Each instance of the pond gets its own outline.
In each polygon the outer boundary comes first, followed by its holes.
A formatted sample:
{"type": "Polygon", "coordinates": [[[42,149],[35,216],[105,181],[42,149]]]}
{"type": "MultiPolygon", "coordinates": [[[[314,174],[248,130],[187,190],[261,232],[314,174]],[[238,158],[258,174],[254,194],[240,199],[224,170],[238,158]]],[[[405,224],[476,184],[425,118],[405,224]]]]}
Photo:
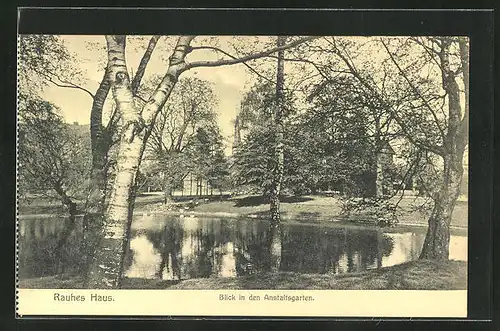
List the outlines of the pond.
{"type": "MultiPolygon", "coordinates": [[[[125,260],[126,276],[136,278],[175,280],[194,278],[241,276],[261,271],[286,271],[304,273],[336,274],[354,272],[394,265],[417,259],[425,237],[425,228],[401,228],[383,229],[375,227],[332,224],[325,225],[296,223],[283,223],[279,229],[271,230],[268,221],[253,219],[206,218],[155,215],[136,217],[133,224],[129,253],[125,260]]],[[[53,218],[35,219],[20,219],[20,231],[19,278],[29,278],[53,275],[71,271],[71,261],[62,261],[55,249],[66,220],[53,218]]],[[[467,260],[467,233],[452,233],[450,244],[450,259],[467,260]]],[[[72,240],[78,240],[81,229],[77,227],[72,240]]]]}

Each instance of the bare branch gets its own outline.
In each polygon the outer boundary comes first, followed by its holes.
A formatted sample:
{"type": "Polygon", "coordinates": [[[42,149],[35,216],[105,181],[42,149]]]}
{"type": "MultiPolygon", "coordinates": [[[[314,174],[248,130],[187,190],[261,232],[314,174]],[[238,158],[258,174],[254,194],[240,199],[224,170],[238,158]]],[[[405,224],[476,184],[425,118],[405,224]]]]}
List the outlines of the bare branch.
{"type": "MultiPolygon", "coordinates": [[[[328,77],[323,73],[321,67],[320,69],[319,65],[312,61],[307,59],[295,58],[297,59],[291,58],[284,58],[283,60],[287,62],[299,62],[311,64],[318,72],[323,78],[328,79],[328,77]]],[[[274,55],[269,55],[265,57],[269,57],[274,59],[278,59],[278,57],[274,55]]]]}
{"type": "Polygon", "coordinates": [[[390,51],[388,47],[385,42],[381,38],[381,42],[388,54],[395,66],[396,66],[402,77],[406,80],[410,87],[422,101],[426,108],[429,110],[435,121],[436,126],[440,132],[442,140],[445,141],[446,137],[445,133],[440,124],[439,125],[439,120],[433,108],[429,105],[428,100],[425,99],[418,89],[411,81],[406,74],[399,64],[395,59],[393,54],[390,51]]]}
{"type": "MultiPolygon", "coordinates": [[[[221,53],[231,58],[232,59],[238,59],[238,58],[219,48],[211,46],[197,46],[190,49],[194,50],[207,49],[216,51],[221,53]]],[[[275,84],[274,80],[268,78],[258,72],[253,68],[249,65],[247,63],[243,62],[242,64],[246,66],[249,70],[265,80],[271,83],[275,84]]]]}
{"type": "Polygon", "coordinates": [[[281,50],[285,50],[296,46],[311,40],[319,38],[320,37],[313,36],[311,37],[306,37],[287,44],[279,47],[275,47],[265,51],[252,54],[239,58],[214,61],[199,61],[187,63],[184,69],[185,70],[197,67],[213,67],[229,65],[243,63],[260,58],[264,57],[281,50]]]}
{"type": "Polygon", "coordinates": [[[40,71],[39,73],[43,76],[50,82],[55,85],[59,87],[65,88],[69,88],[78,89],[83,91],[87,93],[92,97],[90,98],[94,98],[94,94],[87,89],[69,81],[59,78],[56,74],[50,73],[48,74],[40,71]],[[58,82],[53,78],[56,77],[59,82],[58,82]]]}
{"type": "Polygon", "coordinates": [[[143,102],[143,103],[147,103],[147,100],[142,97],[139,95],[134,95],[135,98],[137,98],[143,102]]]}
{"type": "Polygon", "coordinates": [[[149,137],[149,132],[154,124],[159,113],[167,100],[175,85],[180,74],[186,70],[185,57],[190,52],[190,44],[194,37],[195,36],[180,36],[177,41],[176,45],[169,59],[169,65],[167,71],[153,93],[148,100],[148,101],[140,111],[144,121],[149,128],[145,134],[145,138],[149,137]]]}
{"type": "Polygon", "coordinates": [[[391,112],[395,120],[402,129],[402,130],[408,134],[404,134],[410,142],[419,147],[425,149],[434,153],[438,155],[443,155],[443,147],[430,145],[426,143],[416,139],[409,133],[410,131],[408,127],[404,122],[398,115],[398,112],[383,98],[379,92],[364,79],[354,66],[349,59],[344,56],[339,50],[335,48],[333,52],[339,56],[347,66],[352,74],[377,100],[385,107],[392,110],[391,112]]]}
{"type": "Polygon", "coordinates": [[[160,39],[160,36],[153,36],[150,40],[145,52],[141,60],[136,73],[131,83],[131,86],[132,92],[135,96],[137,92],[146,69],[148,63],[159,39],[160,39]]]}
{"type": "Polygon", "coordinates": [[[439,56],[439,53],[433,48],[426,45],[421,41],[417,38],[409,38],[418,44],[423,47],[426,52],[436,64],[440,67],[440,63],[437,60],[435,56],[439,56]]]}

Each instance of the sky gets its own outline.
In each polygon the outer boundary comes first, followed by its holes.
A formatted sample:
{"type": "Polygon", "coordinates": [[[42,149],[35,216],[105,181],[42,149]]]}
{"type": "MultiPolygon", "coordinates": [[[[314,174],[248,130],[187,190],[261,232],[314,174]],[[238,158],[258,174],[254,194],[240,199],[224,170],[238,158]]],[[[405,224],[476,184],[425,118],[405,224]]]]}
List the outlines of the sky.
{"type": "MultiPolygon", "coordinates": [[[[243,64],[229,66],[193,69],[183,73],[181,77],[195,76],[213,83],[214,93],[218,100],[217,110],[219,125],[222,133],[225,138],[226,150],[231,148],[234,120],[240,105],[241,100],[245,90],[254,79],[254,75],[248,72],[243,64]]],[[[76,65],[82,72],[83,81],[79,84],[94,93],[102,77],[106,57],[104,36],[88,36],[74,35],[72,36],[62,36],[69,51],[75,55],[78,61],[76,65]]],[[[92,99],[88,94],[81,90],[64,88],[51,85],[44,90],[44,97],[60,107],[66,122],[70,123],[89,124],[92,99]]],[[[154,73],[158,74],[165,73],[167,68],[167,60],[174,37],[160,40],[148,65],[143,81],[149,76],[154,73]]],[[[127,65],[133,72],[137,67],[149,39],[146,35],[143,39],[132,39],[127,41],[127,65]]],[[[212,54],[202,50],[188,55],[188,60],[207,60],[213,58],[212,54]]],[[[228,43],[229,37],[219,37],[217,41],[221,46],[228,43]]],[[[104,108],[109,109],[110,105],[109,99],[104,108]]]]}

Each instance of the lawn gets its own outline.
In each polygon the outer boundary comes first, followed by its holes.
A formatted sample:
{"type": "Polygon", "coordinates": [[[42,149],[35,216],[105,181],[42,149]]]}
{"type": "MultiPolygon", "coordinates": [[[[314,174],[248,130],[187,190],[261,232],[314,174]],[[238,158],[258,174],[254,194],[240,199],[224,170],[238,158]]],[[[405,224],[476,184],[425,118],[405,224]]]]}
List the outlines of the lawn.
{"type": "MultiPolygon", "coordinates": [[[[137,197],[134,211],[135,215],[147,213],[187,213],[210,216],[229,217],[269,218],[269,204],[260,196],[247,196],[235,197],[223,200],[216,198],[212,201],[206,202],[200,199],[198,204],[191,204],[187,202],[181,202],[170,205],[163,205],[163,195],[145,195],[137,197]]],[[[281,217],[283,221],[292,220],[315,222],[347,221],[366,222],[371,222],[375,221],[370,210],[368,209],[360,213],[351,214],[348,218],[341,214],[341,205],[337,197],[315,196],[283,197],[281,203],[281,217]]],[[[424,203],[422,198],[409,196],[403,198],[399,204],[400,211],[398,218],[401,225],[427,225],[428,215],[413,208],[417,205],[424,203]]],[[[65,211],[58,202],[50,202],[37,199],[29,204],[21,202],[19,206],[19,214],[23,217],[35,217],[55,215],[64,215],[65,211]]],[[[468,208],[467,201],[459,200],[456,204],[452,218],[452,227],[467,228],[468,208]]]]}
{"type": "MultiPolygon", "coordinates": [[[[335,275],[319,274],[302,274],[290,272],[268,273],[260,273],[241,277],[223,278],[203,278],[178,281],[172,281],[124,278],[122,289],[188,289],[192,290],[211,289],[303,289],[366,290],[465,290],[467,286],[467,263],[463,261],[450,261],[440,262],[424,260],[419,260],[388,267],[356,273],[335,275]]],[[[53,276],[40,278],[19,280],[19,288],[83,288],[83,282],[81,278],[71,278],[63,276],[53,276]]]]}
{"type": "MultiPolygon", "coordinates": [[[[263,218],[269,218],[269,206],[261,196],[245,196],[232,198],[225,200],[217,200],[206,202],[201,201],[198,205],[191,206],[188,210],[183,209],[183,203],[175,206],[166,206],[161,202],[155,202],[150,197],[148,203],[143,203],[135,210],[136,214],[148,213],[177,212],[205,215],[236,217],[263,218]]],[[[281,217],[282,221],[292,220],[309,221],[314,222],[347,220],[360,222],[365,221],[370,222],[375,221],[371,215],[369,209],[359,213],[353,213],[347,218],[341,214],[341,204],[337,197],[315,196],[303,196],[299,197],[284,197],[281,202],[281,217]]],[[[415,206],[420,205],[425,202],[421,197],[405,197],[400,201],[398,217],[400,224],[409,225],[427,225],[428,214],[415,209],[415,206]]],[[[467,228],[468,210],[467,201],[457,201],[452,218],[452,227],[467,228]]],[[[394,202],[399,198],[393,198],[394,202]]]]}
{"type": "Polygon", "coordinates": [[[335,275],[309,274],[301,274],[289,272],[282,272],[275,274],[257,274],[243,277],[187,280],[171,286],[170,289],[320,289],[343,290],[436,290],[443,289],[452,290],[467,289],[467,263],[462,261],[449,261],[442,263],[431,261],[413,261],[398,265],[364,272],[335,275]]]}
{"type": "MultiPolygon", "coordinates": [[[[28,200],[20,200],[18,203],[18,213],[23,216],[56,215],[63,215],[67,212],[59,200],[52,200],[42,197],[33,197],[28,200]]],[[[135,206],[138,210],[146,205],[163,201],[163,195],[155,194],[148,195],[148,194],[137,196],[135,206]]],[[[85,203],[84,201],[74,200],[77,205],[77,210],[83,210],[85,203]]]]}

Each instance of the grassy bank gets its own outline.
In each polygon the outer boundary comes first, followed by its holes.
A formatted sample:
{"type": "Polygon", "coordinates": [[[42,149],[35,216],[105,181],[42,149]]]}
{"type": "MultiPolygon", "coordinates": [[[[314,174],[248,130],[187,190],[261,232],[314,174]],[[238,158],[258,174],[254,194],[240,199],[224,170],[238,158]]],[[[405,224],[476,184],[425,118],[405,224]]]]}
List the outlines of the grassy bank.
{"type": "MultiPolygon", "coordinates": [[[[250,196],[236,197],[224,200],[216,200],[205,202],[201,199],[199,204],[186,206],[190,203],[185,202],[163,205],[163,195],[146,195],[137,197],[134,213],[137,215],[147,213],[171,213],[175,214],[184,213],[192,213],[196,215],[207,215],[225,217],[269,218],[269,204],[260,196],[250,196]]],[[[316,196],[302,196],[298,197],[284,197],[281,202],[281,216],[283,221],[294,220],[312,222],[327,222],[343,220],[362,222],[375,222],[372,212],[368,209],[360,213],[352,213],[348,218],[341,214],[341,203],[336,197],[316,196]]],[[[427,226],[428,214],[414,209],[425,202],[422,198],[408,196],[402,199],[399,204],[398,217],[400,224],[427,226]]],[[[31,204],[20,203],[19,212],[22,217],[39,217],[45,215],[65,215],[65,211],[58,202],[49,202],[41,200],[34,200],[31,204]]],[[[467,201],[457,201],[452,218],[452,227],[467,228],[467,201]]]]}
{"type": "MultiPolygon", "coordinates": [[[[194,290],[205,289],[303,289],[366,290],[462,290],[467,288],[467,263],[463,261],[453,261],[439,262],[422,260],[424,261],[414,261],[394,266],[357,273],[335,275],[313,274],[301,274],[289,272],[271,273],[262,273],[239,277],[229,278],[210,278],[192,279],[181,281],[166,281],[128,278],[124,279],[123,289],[190,289],[194,290]]],[[[78,278],[66,278],[62,276],[55,276],[32,279],[20,280],[19,288],[82,288],[84,282],[78,278]]]]}
{"type": "MultiPolygon", "coordinates": [[[[135,210],[135,214],[168,212],[175,213],[190,213],[202,215],[225,216],[232,217],[269,218],[269,205],[261,196],[248,196],[244,197],[235,197],[228,200],[203,202],[184,211],[181,204],[174,206],[166,206],[161,202],[151,200],[147,203],[140,204],[135,210]]],[[[281,202],[281,217],[283,221],[292,220],[301,220],[315,222],[341,220],[347,220],[361,222],[370,222],[377,221],[371,216],[369,208],[362,213],[352,213],[348,218],[341,214],[341,204],[338,198],[321,196],[303,196],[299,197],[284,197],[281,202]]],[[[398,217],[400,224],[417,225],[427,226],[428,214],[414,209],[417,205],[421,205],[425,201],[421,198],[407,197],[400,201],[399,206],[398,217]]],[[[457,201],[452,220],[453,227],[467,228],[467,211],[468,207],[466,201],[457,201]]]]}

